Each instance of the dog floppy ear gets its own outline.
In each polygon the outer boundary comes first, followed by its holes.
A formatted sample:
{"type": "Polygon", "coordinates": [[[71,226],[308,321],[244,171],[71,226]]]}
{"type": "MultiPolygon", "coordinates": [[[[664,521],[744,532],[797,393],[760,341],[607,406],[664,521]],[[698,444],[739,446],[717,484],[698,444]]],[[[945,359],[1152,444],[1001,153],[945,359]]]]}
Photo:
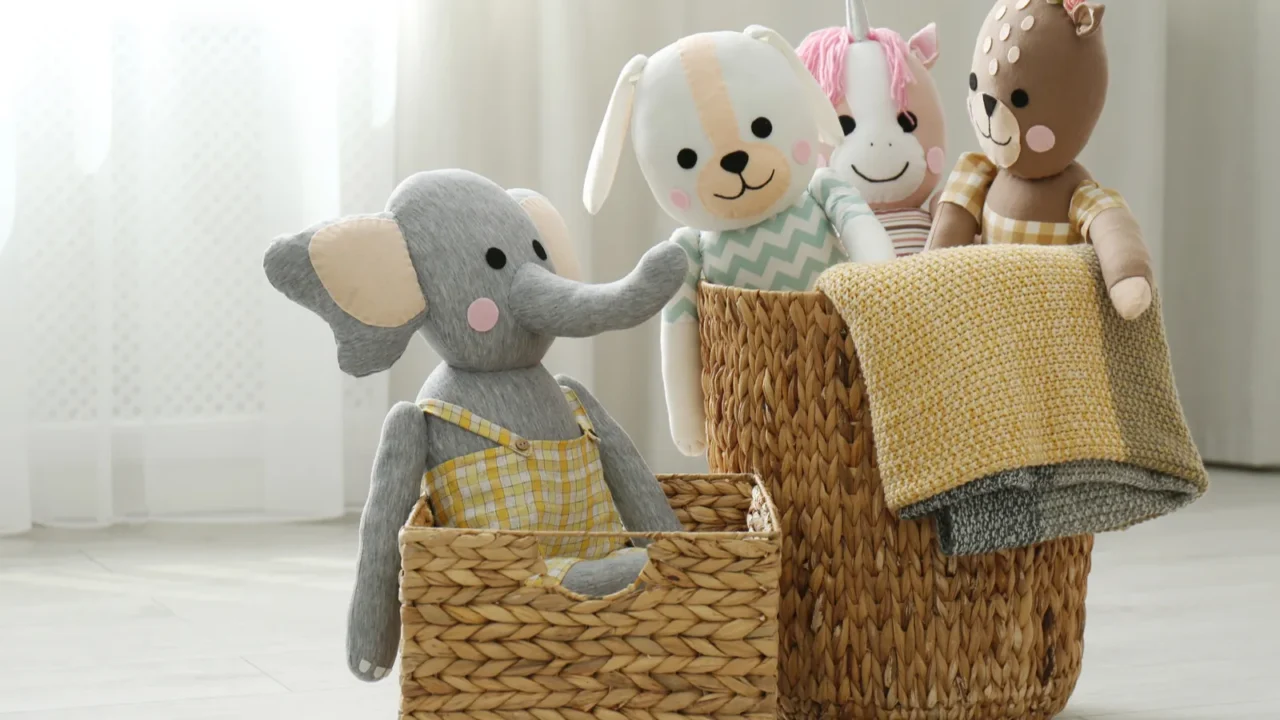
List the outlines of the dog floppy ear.
{"type": "Polygon", "coordinates": [[[600,210],[608,196],[615,178],[621,154],[629,131],[636,85],[649,59],[643,55],[636,55],[623,68],[617,81],[591,153],[584,185],[583,201],[589,213],[594,214],[600,210]]]}
{"type": "Polygon", "coordinates": [[[573,249],[567,224],[559,212],[546,197],[532,190],[526,189],[509,189],[508,194],[513,197],[533,222],[540,236],[553,267],[559,276],[572,280],[582,281],[579,263],[573,249]]]}
{"type": "Polygon", "coordinates": [[[818,127],[819,139],[823,144],[832,147],[840,146],[845,137],[836,111],[829,98],[790,45],[778,32],[762,26],[752,25],[743,32],[747,36],[765,43],[773,47],[784,56],[796,77],[797,81],[801,83],[818,127]]]}

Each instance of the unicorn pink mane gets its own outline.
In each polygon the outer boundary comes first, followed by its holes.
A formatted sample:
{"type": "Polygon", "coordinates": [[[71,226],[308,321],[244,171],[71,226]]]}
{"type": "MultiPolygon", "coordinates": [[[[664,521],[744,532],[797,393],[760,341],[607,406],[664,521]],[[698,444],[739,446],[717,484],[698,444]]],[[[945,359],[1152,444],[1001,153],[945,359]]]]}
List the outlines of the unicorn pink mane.
{"type": "MultiPolygon", "coordinates": [[[[833,104],[838,106],[845,98],[846,76],[846,62],[849,45],[855,42],[854,37],[846,27],[831,27],[811,33],[797,48],[798,56],[816,79],[833,104]]],[[[875,28],[868,33],[868,40],[880,43],[887,57],[890,73],[890,83],[892,98],[900,110],[905,110],[907,103],[907,85],[916,81],[908,62],[909,47],[898,32],[885,28],[875,28]]]]}

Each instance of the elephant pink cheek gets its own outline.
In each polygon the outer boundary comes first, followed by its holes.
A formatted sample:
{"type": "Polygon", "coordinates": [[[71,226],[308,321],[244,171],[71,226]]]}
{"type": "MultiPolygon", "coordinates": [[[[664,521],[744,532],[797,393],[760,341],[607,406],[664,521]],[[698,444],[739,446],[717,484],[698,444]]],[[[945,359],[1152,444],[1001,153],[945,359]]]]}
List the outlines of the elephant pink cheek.
{"type": "Polygon", "coordinates": [[[1028,130],[1026,138],[1028,148],[1037,153],[1044,153],[1048,152],[1054,148],[1056,144],[1056,137],[1053,131],[1046,126],[1040,125],[1036,125],[1028,130]]]}
{"type": "Polygon", "coordinates": [[[680,190],[672,190],[670,194],[671,202],[677,207],[683,210],[688,209],[690,205],[690,199],[687,193],[680,190]]]}
{"type": "Polygon", "coordinates": [[[799,164],[803,165],[808,163],[812,154],[812,147],[808,141],[801,140],[794,144],[792,150],[793,159],[799,164]]]}
{"type": "Polygon", "coordinates": [[[473,330],[483,333],[492,330],[497,323],[500,315],[499,310],[495,302],[488,298],[478,298],[468,307],[467,314],[468,323],[473,330]]]}
{"type": "Polygon", "coordinates": [[[932,147],[927,154],[927,163],[929,171],[935,174],[940,174],[944,170],[946,157],[945,152],[941,147],[932,147]]]}

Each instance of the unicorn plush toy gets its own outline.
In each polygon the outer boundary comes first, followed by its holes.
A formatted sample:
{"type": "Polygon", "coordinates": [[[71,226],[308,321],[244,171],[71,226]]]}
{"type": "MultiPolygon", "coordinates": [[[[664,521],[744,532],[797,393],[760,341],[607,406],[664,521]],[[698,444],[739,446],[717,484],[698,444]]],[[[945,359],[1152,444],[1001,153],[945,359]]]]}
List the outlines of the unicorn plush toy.
{"type": "Polygon", "coordinates": [[[939,57],[936,27],[932,22],[906,41],[893,30],[869,27],[864,0],[846,0],[847,27],[832,27],[812,32],[796,50],[837,110],[845,138],[830,154],[830,169],[859,190],[889,234],[899,257],[923,250],[932,224],[932,206],[924,207],[938,185],[946,165],[945,123],[939,94],[929,71],[939,57]]]}

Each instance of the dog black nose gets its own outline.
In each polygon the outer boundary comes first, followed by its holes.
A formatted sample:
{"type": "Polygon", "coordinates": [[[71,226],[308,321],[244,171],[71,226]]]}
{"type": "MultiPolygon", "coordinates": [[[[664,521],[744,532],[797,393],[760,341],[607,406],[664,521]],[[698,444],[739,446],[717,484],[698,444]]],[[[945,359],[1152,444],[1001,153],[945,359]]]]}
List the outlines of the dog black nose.
{"type": "Polygon", "coordinates": [[[995,97],[984,93],[983,96],[983,101],[987,116],[990,118],[994,115],[995,110],[997,106],[997,101],[995,97]]]}
{"type": "Polygon", "coordinates": [[[719,164],[725,171],[736,174],[742,173],[745,169],[749,161],[749,155],[744,151],[741,150],[728,153],[722,157],[719,164]]]}

